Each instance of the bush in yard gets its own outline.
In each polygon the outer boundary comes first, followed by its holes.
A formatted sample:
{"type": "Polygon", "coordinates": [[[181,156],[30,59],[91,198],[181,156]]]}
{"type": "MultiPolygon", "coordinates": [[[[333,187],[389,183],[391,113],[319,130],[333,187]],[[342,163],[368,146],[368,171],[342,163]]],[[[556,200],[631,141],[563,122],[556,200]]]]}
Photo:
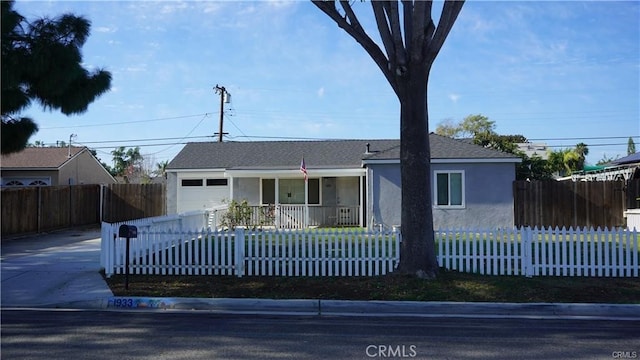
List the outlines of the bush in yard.
{"type": "Polygon", "coordinates": [[[228,228],[228,229],[232,230],[239,226],[249,227],[251,224],[252,214],[252,210],[248,203],[246,199],[239,202],[235,200],[231,200],[229,204],[227,213],[222,217],[221,225],[228,228]]]}

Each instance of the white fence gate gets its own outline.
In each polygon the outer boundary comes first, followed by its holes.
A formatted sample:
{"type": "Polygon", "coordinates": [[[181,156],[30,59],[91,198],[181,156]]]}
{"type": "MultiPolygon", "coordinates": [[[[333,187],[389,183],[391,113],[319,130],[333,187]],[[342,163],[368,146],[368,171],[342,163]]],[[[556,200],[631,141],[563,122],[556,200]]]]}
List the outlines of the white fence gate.
{"type": "MultiPolygon", "coordinates": [[[[382,232],[366,229],[356,229],[340,231],[326,230],[279,230],[275,229],[222,231],[204,229],[193,231],[171,229],[167,231],[139,228],[138,237],[130,240],[129,274],[180,275],[298,276],[371,276],[388,274],[396,268],[399,259],[401,236],[397,231],[382,232]]],[[[436,231],[436,246],[440,266],[448,269],[490,275],[639,277],[639,233],[624,230],[564,229],[539,229],[523,228],[510,230],[448,230],[436,231]]],[[[115,237],[118,228],[106,229],[111,224],[103,224],[102,255],[106,276],[125,273],[126,240],[115,237]]]]}

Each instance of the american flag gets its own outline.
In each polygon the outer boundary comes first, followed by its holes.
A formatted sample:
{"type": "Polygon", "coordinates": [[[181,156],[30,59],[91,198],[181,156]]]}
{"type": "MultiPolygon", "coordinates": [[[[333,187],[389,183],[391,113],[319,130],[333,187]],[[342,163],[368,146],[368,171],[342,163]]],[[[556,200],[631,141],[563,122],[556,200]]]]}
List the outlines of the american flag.
{"type": "Polygon", "coordinates": [[[303,174],[304,176],[304,180],[306,181],[308,180],[308,176],[306,167],[304,158],[303,156],[301,162],[300,166],[300,170],[303,174]]]}

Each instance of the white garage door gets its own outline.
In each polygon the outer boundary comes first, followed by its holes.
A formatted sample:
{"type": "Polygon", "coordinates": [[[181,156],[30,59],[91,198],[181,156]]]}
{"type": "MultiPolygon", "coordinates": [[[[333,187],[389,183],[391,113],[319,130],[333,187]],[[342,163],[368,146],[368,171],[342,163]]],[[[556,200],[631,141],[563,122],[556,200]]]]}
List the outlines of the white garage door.
{"type": "Polygon", "coordinates": [[[181,179],[179,183],[177,211],[180,213],[188,211],[209,209],[217,206],[224,205],[223,200],[228,200],[229,196],[229,189],[227,179],[181,179]]]}

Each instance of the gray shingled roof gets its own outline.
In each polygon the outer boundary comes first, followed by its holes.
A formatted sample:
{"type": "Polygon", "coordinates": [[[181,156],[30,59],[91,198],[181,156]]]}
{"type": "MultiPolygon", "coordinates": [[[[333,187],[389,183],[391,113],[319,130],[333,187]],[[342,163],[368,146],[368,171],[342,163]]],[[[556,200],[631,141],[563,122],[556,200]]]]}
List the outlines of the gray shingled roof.
{"type": "MultiPolygon", "coordinates": [[[[364,159],[386,160],[399,159],[400,147],[400,140],[330,140],[326,141],[266,141],[244,142],[210,142],[188,143],[168,165],[166,169],[209,169],[213,168],[236,169],[298,169],[303,155],[307,167],[316,169],[329,168],[349,168],[360,167],[364,159]],[[369,144],[370,153],[366,154],[366,144],[369,144]]],[[[513,159],[517,159],[514,155],[488,149],[466,142],[445,137],[430,133],[431,159],[513,159]]]]}

